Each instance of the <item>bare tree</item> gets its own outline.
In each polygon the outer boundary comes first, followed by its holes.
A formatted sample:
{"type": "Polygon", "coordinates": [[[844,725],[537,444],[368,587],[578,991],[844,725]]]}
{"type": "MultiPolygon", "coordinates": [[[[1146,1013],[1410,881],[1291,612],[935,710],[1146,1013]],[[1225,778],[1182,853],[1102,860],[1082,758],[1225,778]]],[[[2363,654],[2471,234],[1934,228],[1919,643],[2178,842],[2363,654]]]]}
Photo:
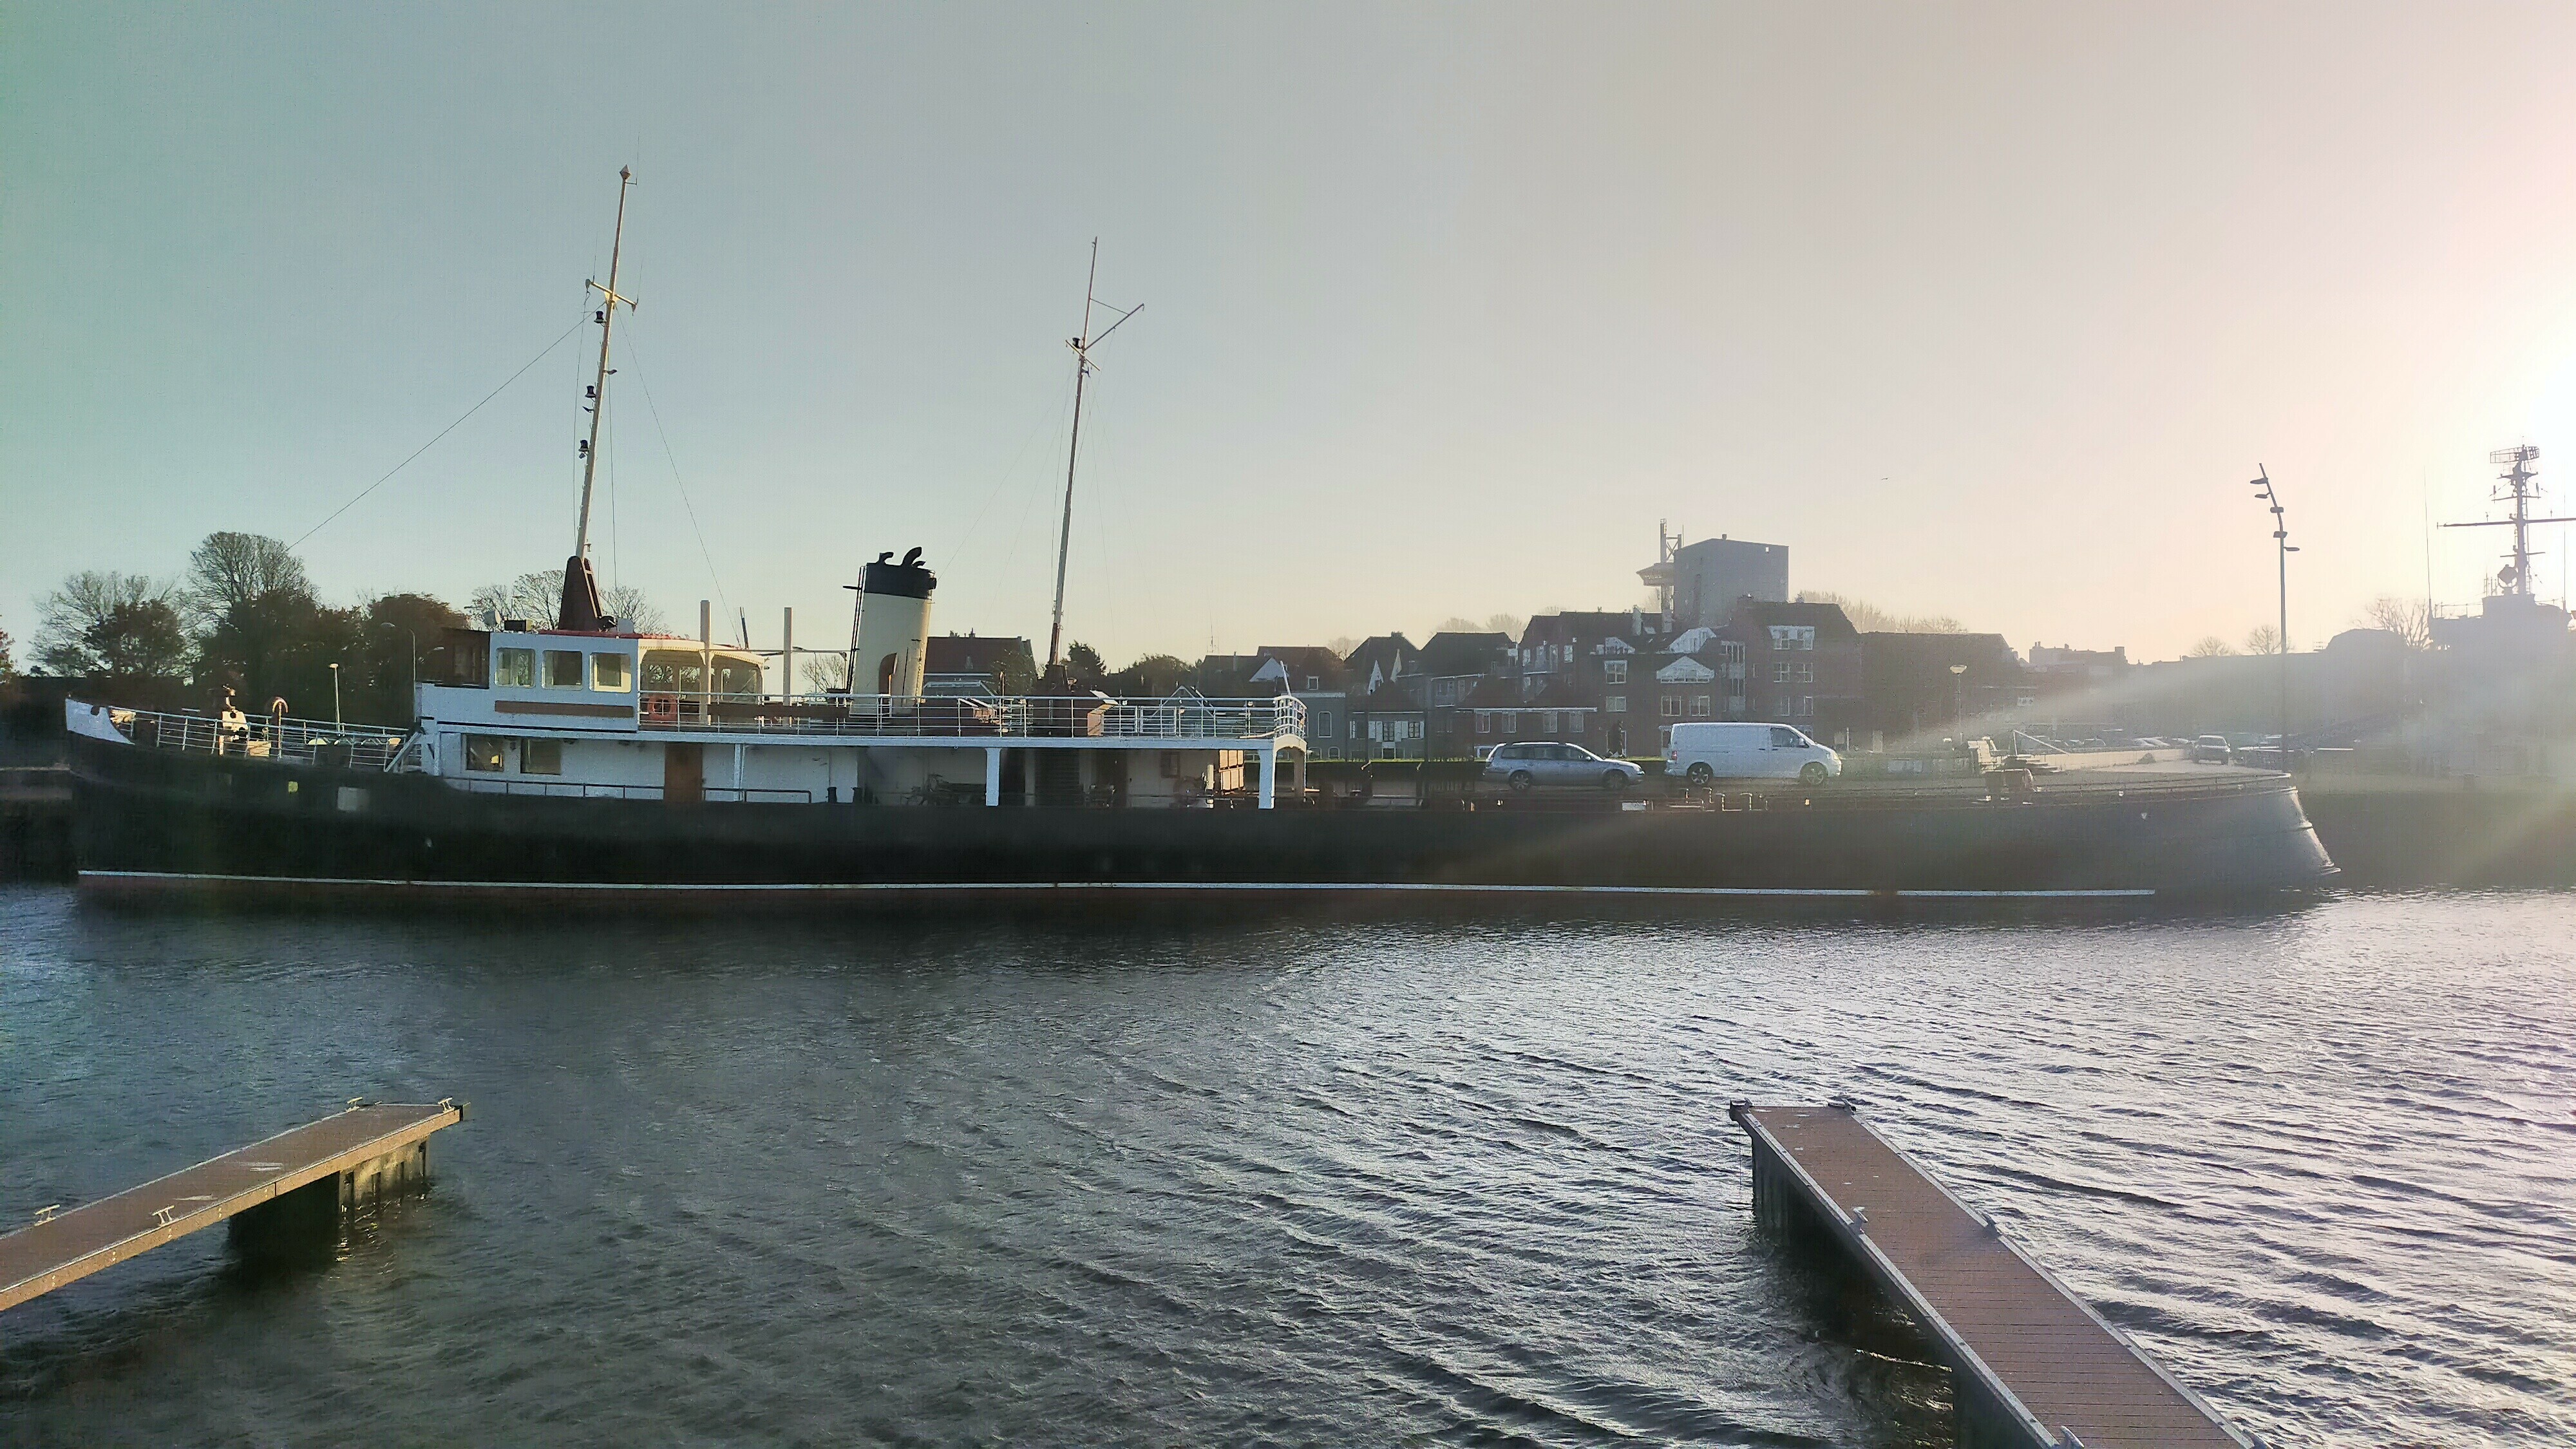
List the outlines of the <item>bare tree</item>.
{"type": "Polygon", "coordinates": [[[2234,656],[2238,651],[2217,635],[2210,635],[2202,638],[2186,651],[2185,658],[2209,658],[2234,656]]]}
{"type": "Polygon", "coordinates": [[[1362,641],[1357,638],[1345,635],[1336,637],[1328,641],[1326,646],[1338,657],[1346,659],[1359,645],[1362,641]]]}
{"type": "Polygon", "coordinates": [[[1798,603],[1838,605],[1857,631],[1867,633],[1958,634],[1968,632],[1960,621],[1950,616],[1919,616],[1898,614],[1862,600],[1827,591],[1799,592],[1798,603]]]}
{"type": "Polygon", "coordinates": [[[2383,595],[2373,600],[2364,610],[2363,624],[2395,634],[2408,649],[2429,649],[2432,645],[2428,603],[2422,599],[2383,595]]]}
{"type": "Polygon", "coordinates": [[[202,628],[223,617],[233,607],[272,592],[281,590],[309,597],[313,593],[305,568],[282,541],[260,535],[220,530],[208,535],[190,555],[187,581],[176,599],[193,623],[202,628]]]}
{"type": "Polygon", "coordinates": [[[2260,655],[2268,655],[2283,652],[2281,634],[2275,625],[2264,624],[2249,630],[2244,639],[2244,653],[2260,655]]]}
{"type": "MultiPolygon", "coordinates": [[[[523,574],[508,582],[483,586],[470,595],[467,607],[469,614],[491,613],[503,619],[523,619],[540,627],[556,627],[559,619],[564,570],[557,568],[523,574]]],[[[664,615],[647,600],[639,587],[620,584],[602,589],[602,601],[611,617],[631,621],[639,632],[652,633],[665,629],[664,615]]]]}
{"type": "Polygon", "coordinates": [[[49,672],[66,675],[96,672],[101,666],[95,641],[117,631],[139,605],[173,603],[172,587],[142,574],[129,575],[111,571],[85,571],[68,576],[58,588],[40,600],[39,628],[34,643],[36,663],[49,672]]]}
{"type": "Polygon", "coordinates": [[[824,693],[844,689],[847,684],[849,658],[844,652],[810,654],[800,659],[799,668],[805,692],[824,693]]]}
{"type": "Polygon", "coordinates": [[[14,677],[16,670],[12,653],[12,639],[5,630],[0,630],[0,682],[4,682],[14,677]]]}

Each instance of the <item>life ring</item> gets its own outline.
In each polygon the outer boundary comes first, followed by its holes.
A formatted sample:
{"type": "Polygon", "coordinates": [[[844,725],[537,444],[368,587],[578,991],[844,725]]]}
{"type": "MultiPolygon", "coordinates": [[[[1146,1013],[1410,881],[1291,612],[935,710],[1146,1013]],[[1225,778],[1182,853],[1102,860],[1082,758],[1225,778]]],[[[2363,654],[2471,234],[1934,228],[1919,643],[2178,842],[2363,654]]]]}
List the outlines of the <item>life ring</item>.
{"type": "Polygon", "coordinates": [[[664,694],[649,694],[642,697],[641,712],[643,721],[648,724],[676,724],[678,715],[678,699],[676,695],[664,694]]]}

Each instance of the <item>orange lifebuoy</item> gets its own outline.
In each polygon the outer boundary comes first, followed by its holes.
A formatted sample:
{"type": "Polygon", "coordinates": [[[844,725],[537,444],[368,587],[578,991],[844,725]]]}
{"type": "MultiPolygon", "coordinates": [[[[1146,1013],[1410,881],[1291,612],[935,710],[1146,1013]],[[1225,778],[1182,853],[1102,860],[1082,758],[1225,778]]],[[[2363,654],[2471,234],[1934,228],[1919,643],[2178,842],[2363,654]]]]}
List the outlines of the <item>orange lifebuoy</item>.
{"type": "Polygon", "coordinates": [[[661,694],[642,696],[642,715],[645,723],[664,724],[676,723],[678,711],[678,700],[676,695],[661,694]]]}

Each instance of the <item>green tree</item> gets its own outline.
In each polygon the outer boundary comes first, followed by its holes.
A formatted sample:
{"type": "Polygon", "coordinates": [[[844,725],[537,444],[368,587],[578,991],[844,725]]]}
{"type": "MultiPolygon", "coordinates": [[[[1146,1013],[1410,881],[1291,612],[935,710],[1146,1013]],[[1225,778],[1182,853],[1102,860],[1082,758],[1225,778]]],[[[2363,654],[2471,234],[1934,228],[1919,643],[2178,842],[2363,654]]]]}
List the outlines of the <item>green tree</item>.
{"type": "Polygon", "coordinates": [[[466,626],[466,616],[437,598],[414,593],[399,593],[372,598],[359,612],[360,637],[355,659],[343,660],[343,709],[349,721],[390,726],[406,726],[417,717],[413,690],[419,659],[438,644],[445,630],[466,626]]]}
{"type": "Polygon", "coordinates": [[[13,678],[16,672],[12,651],[12,639],[5,630],[0,630],[0,682],[13,678]]]}
{"type": "Polygon", "coordinates": [[[1102,679],[1108,672],[1101,657],[1093,647],[1078,641],[1068,645],[1064,656],[1066,666],[1074,679],[1082,681],[1094,681],[1102,679]]]}
{"type": "Polygon", "coordinates": [[[264,709],[272,699],[285,699],[291,712],[309,718],[327,718],[333,705],[332,663],[343,665],[341,684],[345,703],[351,666],[361,662],[365,623],[358,610],[327,608],[302,589],[281,587],[232,604],[198,642],[198,676],[201,682],[235,687],[246,710],[264,709]]]}
{"type": "Polygon", "coordinates": [[[1126,698],[1164,698],[1173,693],[1191,674],[1191,664],[1169,654],[1149,654],[1116,672],[1103,687],[1108,692],[1126,698]]]}

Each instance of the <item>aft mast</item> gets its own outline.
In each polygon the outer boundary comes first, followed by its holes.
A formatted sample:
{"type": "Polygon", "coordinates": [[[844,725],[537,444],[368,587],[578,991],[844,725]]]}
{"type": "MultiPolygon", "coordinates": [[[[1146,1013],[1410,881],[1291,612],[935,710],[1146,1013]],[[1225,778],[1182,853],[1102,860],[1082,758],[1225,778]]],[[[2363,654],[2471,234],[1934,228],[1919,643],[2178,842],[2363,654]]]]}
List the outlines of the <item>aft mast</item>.
{"type": "MultiPolygon", "coordinates": [[[[1098,238],[1092,244],[1090,271],[1086,283],[1086,299],[1081,333],[1067,344],[1077,355],[1077,375],[1065,494],[1046,671],[1052,675],[1060,663],[1065,592],[1075,471],[1078,458],[1079,432],[1085,380],[1092,369],[1089,350],[1141,308],[1141,304],[1119,313],[1117,319],[1095,337],[1090,330],[1096,283],[1098,238]]],[[[1100,303],[1104,310],[1117,311],[1100,303]]]]}
{"type": "Polygon", "coordinates": [[[621,168],[619,198],[608,281],[588,280],[586,287],[601,292],[603,301],[595,319],[602,328],[596,376],[588,401],[592,417],[589,435],[580,448],[584,466],[575,553],[567,559],[557,627],[570,631],[603,632],[613,627],[614,620],[606,614],[588,557],[588,534],[602,420],[607,402],[611,334],[617,307],[622,304],[632,310],[634,301],[617,293],[624,204],[631,181],[631,168],[621,168]]]}

